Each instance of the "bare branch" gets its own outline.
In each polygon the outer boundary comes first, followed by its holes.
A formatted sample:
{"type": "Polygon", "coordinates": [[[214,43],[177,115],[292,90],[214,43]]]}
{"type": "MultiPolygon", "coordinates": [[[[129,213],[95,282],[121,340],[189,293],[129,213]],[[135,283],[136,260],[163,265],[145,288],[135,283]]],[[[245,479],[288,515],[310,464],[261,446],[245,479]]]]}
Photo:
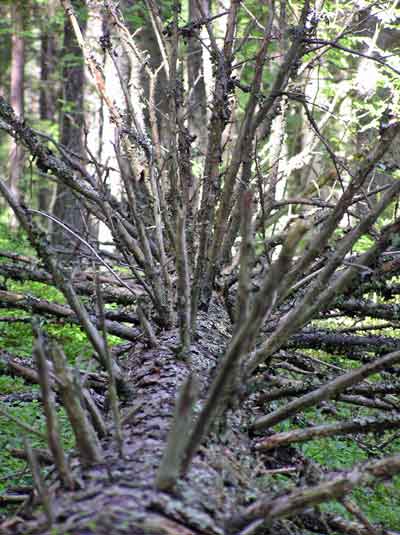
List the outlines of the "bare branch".
{"type": "Polygon", "coordinates": [[[269,428],[297,413],[304,408],[312,406],[323,400],[333,399],[347,388],[360,382],[371,374],[379,372],[392,365],[400,360],[400,350],[379,358],[374,361],[338,377],[317,389],[290,402],[266,416],[258,418],[253,425],[254,429],[260,430],[269,428]]]}
{"type": "Polygon", "coordinates": [[[61,438],[59,430],[58,419],[55,409],[55,397],[52,389],[49,369],[43,336],[39,326],[38,322],[34,320],[32,325],[36,339],[36,346],[34,350],[34,354],[36,358],[41,389],[44,411],[46,418],[47,428],[46,426],[48,444],[54,458],[54,461],[64,487],[72,490],[75,485],[62,444],[61,438]]]}
{"type": "Polygon", "coordinates": [[[112,356],[111,356],[107,340],[107,330],[104,309],[104,304],[102,298],[100,282],[98,276],[96,279],[96,290],[97,306],[99,317],[100,331],[102,332],[104,344],[106,361],[106,367],[109,379],[108,384],[108,393],[113,416],[114,430],[115,437],[120,455],[123,456],[123,436],[122,431],[121,418],[118,403],[117,387],[115,373],[112,356]]]}
{"type": "Polygon", "coordinates": [[[249,507],[244,513],[232,519],[230,528],[239,530],[258,519],[263,519],[265,527],[269,525],[275,519],[294,515],[307,507],[314,506],[325,501],[339,498],[347,494],[355,487],[361,485],[372,486],[377,480],[391,478],[400,471],[400,456],[395,456],[357,466],[353,470],[336,475],[312,487],[303,487],[281,497],[273,499],[261,500],[249,507]]]}
{"type": "Polygon", "coordinates": [[[37,460],[35,453],[27,439],[24,440],[26,453],[32,474],[34,485],[47,518],[48,524],[48,528],[52,526],[54,519],[54,512],[52,504],[52,499],[48,489],[47,488],[43,477],[41,471],[40,466],[37,460]]]}
{"type": "Polygon", "coordinates": [[[264,450],[272,449],[284,445],[295,443],[304,442],[318,438],[333,436],[339,436],[356,433],[383,432],[387,430],[400,428],[400,418],[395,416],[388,417],[368,418],[332,424],[321,425],[309,428],[299,429],[295,429],[292,431],[277,433],[260,441],[257,445],[257,449],[264,450]]]}
{"type": "Polygon", "coordinates": [[[79,452],[82,463],[88,465],[97,463],[102,461],[103,456],[100,444],[95,432],[85,412],[80,403],[79,386],[74,382],[70,371],[68,370],[66,357],[63,352],[58,346],[53,344],[50,349],[50,353],[54,366],[54,370],[57,377],[59,391],[76,439],[76,446],[79,452]]]}
{"type": "Polygon", "coordinates": [[[189,375],[180,389],[176,403],[174,417],[169,433],[165,450],[158,472],[156,483],[157,487],[161,490],[171,490],[174,486],[181,473],[183,464],[185,459],[185,451],[190,435],[191,428],[193,423],[194,407],[197,400],[197,389],[196,380],[193,375],[189,375]]]}

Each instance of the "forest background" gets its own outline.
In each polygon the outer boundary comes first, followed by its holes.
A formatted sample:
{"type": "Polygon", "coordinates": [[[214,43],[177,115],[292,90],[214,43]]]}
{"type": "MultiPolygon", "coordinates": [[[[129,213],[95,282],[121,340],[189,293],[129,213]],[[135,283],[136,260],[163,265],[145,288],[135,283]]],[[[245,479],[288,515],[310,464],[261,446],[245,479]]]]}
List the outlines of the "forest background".
{"type": "Polygon", "coordinates": [[[0,533],[183,533],[399,535],[400,531],[399,301],[400,240],[399,191],[400,6],[397,1],[211,1],[5,0],[0,4],[0,341],[0,533]]]}

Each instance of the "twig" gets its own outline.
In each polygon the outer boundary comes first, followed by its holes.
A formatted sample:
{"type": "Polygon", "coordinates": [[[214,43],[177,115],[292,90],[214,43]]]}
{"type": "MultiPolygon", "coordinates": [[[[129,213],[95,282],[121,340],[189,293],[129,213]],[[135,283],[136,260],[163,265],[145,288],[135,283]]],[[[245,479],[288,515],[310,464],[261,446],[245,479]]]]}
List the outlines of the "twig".
{"type": "Polygon", "coordinates": [[[362,511],[358,506],[358,505],[351,500],[347,498],[342,498],[340,501],[345,508],[349,513],[353,515],[365,526],[366,530],[369,535],[380,535],[382,531],[378,528],[375,528],[369,521],[368,519],[362,511]]]}
{"type": "Polygon", "coordinates": [[[57,377],[59,391],[76,439],[76,445],[80,455],[81,459],[84,464],[94,464],[102,461],[102,454],[101,447],[96,434],[84,410],[81,405],[76,385],[67,366],[67,361],[63,352],[57,345],[53,344],[51,348],[50,353],[54,366],[54,370],[57,377]]]}
{"type": "Polygon", "coordinates": [[[142,307],[139,302],[136,309],[142,328],[146,335],[151,347],[158,347],[158,341],[151,323],[144,312],[142,307]]]}
{"type": "Polygon", "coordinates": [[[264,320],[272,311],[276,303],[276,297],[281,281],[281,274],[289,269],[296,247],[302,236],[309,229],[303,222],[299,222],[291,230],[282,248],[280,255],[267,274],[259,291],[255,297],[250,311],[246,319],[233,336],[224,356],[216,376],[211,386],[202,410],[199,415],[187,446],[183,468],[183,472],[187,470],[193,456],[206,432],[214,420],[217,414],[221,414],[225,409],[229,400],[235,392],[234,386],[235,373],[240,360],[252,347],[264,320]]]}
{"type": "Polygon", "coordinates": [[[6,408],[2,407],[1,401],[0,403],[0,415],[1,415],[8,419],[12,421],[25,432],[32,434],[40,438],[41,440],[46,441],[46,435],[17,418],[12,415],[6,408]]]}
{"type": "Polygon", "coordinates": [[[239,280],[236,307],[236,328],[239,328],[240,324],[247,318],[251,304],[251,288],[250,271],[254,253],[253,248],[252,210],[252,203],[253,201],[251,193],[248,191],[244,192],[241,204],[241,243],[239,263],[239,280]]]}
{"type": "Polygon", "coordinates": [[[36,337],[36,342],[34,350],[42,395],[43,406],[47,424],[46,428],[47,436],[47,441],[60,477],[64,487],[73,490],[74,486],[74,482],[62,444],[57,415],[55,409],[55,397],[51,387],[51,382],[43,335],[40,329],[38,321],[35,318],[32,323],[33,330],[36,337]]]}
{"type": "Polygon", "coordinates": [[[392,365],[400,360],[400,350],[384,356],[374,361],[338,377],[314,391],[304,395],[267,415],[263,417],[258,418],[253,425],[253,428],[259,430],[269,428],[290,417],[307,407],[312,406],[321,401],[334,398],[348,387],[360,382],[371,374],[377,373],[392,365]]]}
{"type": "Polygon", "coordinates": [[[192,329],[190,296],[191,294],[188,257],[186,244],[185,225],[185,215],[183,211],[178,208],[177,217],[176,265],[178,278],[177,282],[178,294],[178,316],[180,331],[181,352],[184,356],[189,349],[191,341],[191,327],[192,329]]]}
{"type": "Polygon", "coordinates": [[[36,458],[36,456],[28,440],[24,438],[24,443],[35,487],[47,518],[48,524],[48,528],[52,526],[54,519],[54,512],[49,491],[46,486],[44,479],[41,472],[40,466],[36,458]]]}
{"type": "Polygon", "coordinates": [[[332,47],[332,48],[336,48],[357,56],[372,60],[391,70],[398,75],[400,75],[400,70],[396,69],[379,57],[366,54],[360,51],[354,50],[339,44],[337,42],[320,39],[314,39],[306,38],[302,41],[309,44],[315,44],[332,47]]]}
{"type": "Polygon", "coordinates": [[[368,418],[339,423],[322,425],[303,429],[296,429],[287,432],[277,433],[264,439],[257,443],[257,449],[262,450],[270,450],[288,444],[304,442],[318,438],[334,436],[340,436],[357,433],[366,433],[400,428],[400,418],[395,416],[388,417],[368,418]]]}
{"type": "Polygon", "coordinates": [[[114,271],[110,265],[105,262],[97,252],[91,245],[91,244],[84,239],[76,233],[67,225],[54,216],[42,211],[33,209],[26,210],[31,213],[35,213],[42,216],[47,218],[55,223],[72,235],[87,247],[93,254],[102,265],[110,272],[113,277],[134,296],[137,297],[137,295],[135,291],[121,279],[117,272],[114,271]]]}
{"type": "Polygon", "coordinates": [[[356,466],[353,470],[333,476],[312,487],[302,487],[278,498],[260,500],[246,509],[244,513],[232,518],[229,528],[239,530],[259,519],[264,519],[265,526],[270,526],[274,519],[293,516],[308,507],[317,505],[328,500],[336,499],[346,495],[355,487],[361,485],[373,486],[377,480],[390,478],[400,472],[400,455],[356,466]]]}
{"type": "Polygon", "coordinates": [[[181,473],[183,464],[185,459],[185,451],[193,421],[194,407],[197,400],[198,393],[198,389],[194,375],[189,375],[180,389],[176,403],[174,416],[168,436],[167,443],[157,476],[156,485],[160,490],[171,490],[174,486],[181,473]]]}
{"type": "MultiPolygon", "coordinates": [[[[2,301],[1,306],[9,308],[20,309],[35,312],[33,313],[51,315],[71,323],[80,323],[80,320],[73,310],[68,306],[39,299],[33,296],[0,290],[0,297],[2,301]]],[[[137,340],[141,333],[136,329],[124,325],[118,322],[106,319],[105,322],[107,327],[107,331],[111,334],[133,342],[137,340]]],[[[89,313],[90,321],[97,325],[99,320],[91,313],[89,313]]]]}
{"type": "Polygon", "coordinates": [[[104,345],[105,349],[106,365],[109,380],[108,383],[108,392],[113,419],[115,437],[120,456],[123,457],[123,437],[121,421],[121,417],[118,404],[118,399],[116,383],[116,379],[114,371],[114,360],[111,356],[107,340],[107,331],[105,319],[104,309],[99,278],[97,275],[96,280],[96,293],[97,307],[99,318],[99,328],[103,335],[104,345]]]}

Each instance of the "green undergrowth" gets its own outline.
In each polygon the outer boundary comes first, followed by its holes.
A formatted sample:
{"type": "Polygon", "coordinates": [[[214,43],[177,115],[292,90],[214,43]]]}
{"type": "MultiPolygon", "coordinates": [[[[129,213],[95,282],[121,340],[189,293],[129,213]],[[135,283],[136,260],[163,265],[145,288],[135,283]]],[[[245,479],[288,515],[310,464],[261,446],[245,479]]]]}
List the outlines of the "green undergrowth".
{"type": "MultiPolygon", "coordinates": [[[[304,455],[321,466],[323,472],[351,470],[354,466],[400,453],[400,436],[398,431],[386,431],[382,432],[315,439],[298,445],[304,455]]],[[[383,526],[389,529],[400,529],[400,475],[387,481],[379,482],[370,487],[364,486],[355,488],[348,496],[362,511],[372,523],[383,526]]],[[[344,403],[335,403],[336,414],[334,418],[322,410],[322,406],[306,410],[293,420],[285,420],[275,427],[275,432],[285,432],[298,428],[348,421],[377,415],[376,410],[344,403]]],[[[321,351],[307,351],[308,355],[313,355],[319,359],[348,369],[360,364],[337,356],[328,356],[321,351]]],[[[320,507],[322,511],[339,514],[350,520],[355,520],[354,516],[350,515],[343,505],[337,501],[325,502],[320,507]]],[[[290,476],[273,477],[280,486],[287,487],[290,482],[290,476]]],[[[371,381],[381,379],[379,374],[367,378],[371,381]]],[[[277,408],[284,402],[280,402],[273,408],[277,408]]]]}
{"type": "MultiPolygon", "coordinates": [[[[5,416],[0,415],[0,517],[15,508],[1,507],[1,495],[17,487],[32,486],[31,472],[26,462],[11,455],[11,449],[24,449],[24,438],[28,439],[32,447],[46,447],[46,443],[37,436],[22,430],[20,426],[5,416]]],[[[22,379],[3,374],[0,365],[0,406],[13,416],[41,433],[45,433],[45,422],[41,404],[33,395],[31,401],[24,399],[23,393],[39,393],[39,386],[28,384],[22,379]]],[[[92,370],[96,368],[92,348],[81,328],[64,320],[56,320],[50,317],[45,318],[41,317],[40,321],[43,330],[62,347],[71,366],[92,370]]],[[[31,359],[34,340],[30,319],[32,314],[24,310],[0,308],[0,316],[4,319],[0,323],[0,348],[11,355],[31,359]],[[22,318],[20,322],[6,322],[7,318],[22,318]]],[[[65,304],[64,296],[55,288],[45,284],[30,281],[20,282],[0,279],[0,281],[9,292],[24,294],[33,300],[38,299],[65,304]]],[[[34,258],[34,252],[23,235],[13,236],[7,234],[6,227],[0,221],[0,250],[9,251],[34,258]]],[[[57,407],[63,444],[67,452],[75,445],[72,431],[65,413],[62,407],[57,407]]],[[[109,345],[120,343],[120,339],[114,336],[108,336],[109,345]]],[[[10,260],[0,256],[0,262],[10,262],[10,260]]]]}
{"type": "MultiPolygon", "coordinates": [[[[397,430],[383,432],[315,439],[300,445],[305,456],[318,463],[327,470],[350,470],[354,465],[400,453],[400,438],[397,430]]],[[[373,523],[384,526],[389,529],[400,529],[400,475],[388,481],[378,482],[371,487],[364,486],[356,488],[348,497],[357,504],[369,520],[373,523]]],[[[303,426],[310,424],[320,425],[342,421],[353,421],[360,418],[377,416],[376,410],[344,403],[335,403],[336,417],[329,416],[319,408],[304,411],[303,426]]],[[[343,369],[343,373],[349,370],[360,366],[360,362],[338,355],[328,355],[322,351],[306,351],[304,352],[343,369]]],[[[376,327],[377,330],[355,332],[351,334],[380,335],[391,337],[399,337],[399,331],[390,327],[382,330],[378,327],[386,322],[367,317],[358,327],[376,327]]],[[[322,504],[321,509],[328,512],[337,513],[349,519],[355,520],[346,510],[342,504],[336,501],[322,504]]],[[[354,319],[349,318],[339,327],[343,328],[355,326],[354,319]]],[[[383,380],[380,374],[373,374],[367,378],[371,382],[383,380]]],[[[334,322],[324,322],[324,327],[336,328],[334,322]]],[[[371,353],[371,359],[375,354],[371,353]]]]}
{"type": "MultiPolygon", "coordinates": [[[[31,475],[29,469],[22,478],[15,476],[26,469],[26,462],[16,458],[9,453],[13,449],[24,449],[24,438],[28,439],[32,447],[37,448],[46,448],[46,443],[37,436],[21,430],[20,426],[4,416],[0,415],[0,427],[2,431],[0,435],[1,462],[0,465],[0,494],[9,488],[17,485],[26,484],[32,484],[31,475]]],[[[6,407],[8,413],[22,422],[27,424],[32,427],[38,432],[45,433],[45,421],[40,401],[35,399],[29,402],[19,401],[0,405],[6,407]]],[[[72,433],[64,409],[58,408],[58,415],[64,448],[68,450],[73,447],[74,441],[72,433]]],[[[34,385],[27,388],[17,379],[11,379],[5,389],[7,392],[13,384],[17,387],[19,392],[35,392],[39,389],[34,385]]],[[[5,386],[0,383],[2,388],[5,386]]]]}
{"type": "MultiPolygon", "coordinates": [[[[356,503],[372,523],[380,524],[390,529],[398,529],[400,525],[400,476],[396,476],[391,480],[375,484],[371,487],[358,487],[347,497],[356,503]]],[[[364,444],[367,443],[367,450],[362,448],[352,439],[344,437],[336,438],[325,438],[311,441],[302,446],[302,450],[305,456],[317,462],[328,470],[350,470],[355,464],[367,462],[370,458],[368,451],[375,453],[375,458],[383,457],[374,450],[374,440],[367,436],[362,438],[364,444]],[[372,443],[368,449],[368,442],[372,443]]],[[[353,519],[340,502],[327,502],[320,507],[323,511],[339,513],[349,519],[353,519]]],[[[390,449],[385,450],[385,455],[398,454],[400,450],[400,440],[394,440],[390,449]]]]}

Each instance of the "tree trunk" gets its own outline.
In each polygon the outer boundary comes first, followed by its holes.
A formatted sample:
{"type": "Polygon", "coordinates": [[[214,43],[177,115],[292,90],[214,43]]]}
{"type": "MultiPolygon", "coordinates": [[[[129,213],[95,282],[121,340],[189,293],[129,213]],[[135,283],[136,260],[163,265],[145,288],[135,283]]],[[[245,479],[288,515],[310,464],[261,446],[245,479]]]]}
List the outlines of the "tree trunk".
{"type": "MultiPolygon", "coordinates": [[[[83,106],[84,72],[82,53],[76,41],[74,33],[67,19],[64,26],[64,49],[63,53],[65,57],[63,71],[64,84],[63,105],[61,116],[61,126],[60,141],[68,150],[71,157],[79,162],[79,157],[84,156],[83,127],[84,123],[83,106]]],[[[84,236],[87,232],[83,207],[71,190],[62,183],[58,183],[54,211],[55,216],[73,229],[77,234],[84,236]]],[[[71,251],[80,244],[68,234],[67,240],[65,231],[60,225],[54,225],[52,237],[52,241],[55,246],[71,251]]],[[[81,2],[75,2],[78,9],[81,2]]]]}
{"type": "MultiPolygon", "coordinates": [[[[87,67],[85,73],[84,99],[85,103],[85,119],[87,130],[87,143],[88,149],[95,158],[98,164],[103,165],[101,179],[105,182],[107,189],[117,198],[121,198],[121,182],[120,177],[116,170],[118,166],[115,155],[113,144],[115,140],[114,131],[115,127],[110,120],[108,109],[93,84],[87,67]]],[[[106,82],[113,86],[113,96],[116,101],[123,96],[116,78],[116,74],[110,66],[111,60],[107,55],[107,51],[102,48],[98,37],[104,35],[104,16],[99,2],[90,0],[85,3],[88,11],[87,20],[87,27],[85,37],[95,59],[102,67],[106,82]]],[[[110,230],[104,222],[96,222],[92,227],[92,235],[96,237],[105,249],[112,240],[110,230]]],[[[89,172],[96,172],[94,165],[89,172]]]]}
{"type": "MultiPolygon", "coordinates": [[[[23,34],[24,25],[23,6],[22,2],[14,2],[11,7],[12,11],[12,22],[13,26],[12,45],[11,72],[10,102],[18,116],[22,117],[24,113],[24,75],[25,53],[25,44],[23,34]]],[[[24,154],[23,147],[12,140],[10,150],[10,165],[9,180],[10,188],[16,198],[20,198],[20,182],[23,174],[24,154]]],[[[15,231],[18,227],[17,220],[12,212],[10,220],[10,228],[15,231]]]]}
{"type": "MultiPolygon", "coordinates": [[[[205,61],[204,56],[206,52],[197,36],[191,35],[188,40],[188,50],[187,63],[190,113],[189,118],[189,131],[196,136],[195,147],[205,155],[207,132],[207,101],[204,65],[205,61]]],[[[189,19],[193,23],[202,18],[202,14],[199,10],[198,2],[194,0],[190,0],[189,5],[189,19]]],[[[201,4],[203,14],[209,17],[208,2],[203,1],[201,4]]],[[[205,34],[201,38],[206,39],[205,34]]]]}
{"type": "MultiPolygon", "coordinates": [[[[200,450],[187,476],[180,479],[172,493],[156,491],[155,481],[174,409],[177,393],[189,372],[188,366],[175,355],[179,343],[177,330],[161,334],[157,349],[146,350],[140,343],[133,349],[124,364],[126,376],[132,389],[133,397],[123,410],[123,456],[119,455],[116,442],[109,436],[102,443],[102,462],[94,466],[76,466],[76,460],[71,461],[79,486],[75,491],[56,490],[51,506],[53,518],[52,528],[46,526],[47,518],[43,513],[27,524],[12,525],[13,533],[25,533],[34,525],[40,534],[71,533],[75,535],[162,534],[220,534],[224,532],[224,523],[238,512],[234,504],[246,502],[246,495],[251,495],[253,483],[252,478],[258,469],[260,457],[250,450],[249,438],[243,425],[248,417],[249,405],[229,419],[224,432],[213,434],[200,450]]],[[[204,395],[212,373],[227,342],[230,328],[230,322],[222,306],[214,302],[208,315],[200,314],[198,325],[198,341],[192,345],[190,353],[192,370],[197,376],[200,392],[204,395]]]]}
{"type": "MultiPolygon", "coordinates": [[[[40,44],[40,82],[41,80],[39,99],[39,112],[40,120],[46,122],[50,125],[56,115],[57,90],[55,76],[57,61],[57,52],[56,39],[54,33],[54,27],[52,29],[47,19],[42,21],[40,44]]],[[[38,205],[40,210],[47,211],[50,209],[52,193],[52,188],[50,183],[46,183],[44,177],[41,178],[38,196],[38,205]]],[[[54,5],[52,1],[46,5],[46,11],[50,16],[54,16],[54,5]]]]}

